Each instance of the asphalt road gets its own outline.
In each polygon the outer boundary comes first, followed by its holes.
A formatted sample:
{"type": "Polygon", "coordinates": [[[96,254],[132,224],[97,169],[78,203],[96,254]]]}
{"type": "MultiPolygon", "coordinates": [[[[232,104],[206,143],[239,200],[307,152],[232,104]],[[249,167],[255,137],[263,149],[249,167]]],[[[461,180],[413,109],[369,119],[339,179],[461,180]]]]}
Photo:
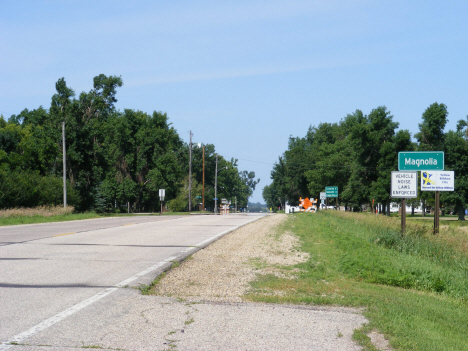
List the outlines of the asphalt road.
{"type": "MultiPolygon", "coordinates": [[[[115,218],[44,224],[0,227],[0,350],[11,348],[13,343],[25,344],[40,333],[45,333],[53,326],[65,323],[77,313],[89,313],[101,300],[114,306],[113,298],[119,296],[118,292],[126,288],[150,283],[160,272],[170,266],[172,262],[188,255],[238,227],[259,218],[260,216],[230,215],[226,216],[196,216],[168,217],[146,216],[115,218]]],[[[100,311],[89,317],[99,321],[100,311]]],[[[80,326],[74,326],[74,332],[79,334],[80,326]]]]}

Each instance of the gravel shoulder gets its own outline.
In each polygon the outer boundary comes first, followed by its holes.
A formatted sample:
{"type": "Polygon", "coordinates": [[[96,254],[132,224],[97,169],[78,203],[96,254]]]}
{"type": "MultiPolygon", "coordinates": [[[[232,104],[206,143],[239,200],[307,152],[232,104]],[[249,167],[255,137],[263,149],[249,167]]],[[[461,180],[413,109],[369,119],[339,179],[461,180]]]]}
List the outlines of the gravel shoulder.
{"type": "MultiPolygon", "coordinates": [[[[279,227],[287,220],[287,215],[280,214],[265,217],[228,234],[204,249],[199,251],[166,273],[153,288],[152,293],[165,298],[171,298],[181,302],[195,304],[198,311],[210,310],[211,315],[205,315],[204,321],[197,318],[189,328],[197,328],[200,334],[208,320],[213,331],[211,338],[215,337],[223,344],[222,348],[217,342],[206,345],[206,350],[237,349],[228,345],[246,345],[238,340],[234,343],[231,337],[224,337],[230,340],[229,344],[222,343],[224,333],[230,334],[232,330],[244,330],[236,336],[241,339],[243,335],[250,340],[245,349],[277,349],[279,340],[271,334],[272,329],[286,342],[281,349],[308,350],[361,350],[352,340],[352,331],[368,321],[355,309],[334,307],[258,304],[244,301],[244,296],[251,291],[250,282],[256,279],[258,275],[271,274],[293,278],[296,272],[286,267],[308,260],[308,254],[300,251],[298,238],[290,233],[280,231],[279,227]],[[255,335],[262,341],[259,345],[255,340],[255,335]]],[[[197,348],[184,337],[176,344],[183,349],[197,348]]]]}
{"type": "Polygon", "coordinates": [[[192,301],[243,302],[242,297],[250,291],[249,282],[255,280],[258,274],[274,274],[284,276],[292,276],[294,272],[283,270],[280,266],[290,266],[307,260],[309,256],[297,249],[299,239],[288,233],[278,234],[277,227],[287,220],[287,215],[280,214],[265,217],[241,228],[223,237],[209,246],[193,255],[179,266],[172,269],[166,275],[155,287],[153,291],[157,295],[177,297],[192,301]]]}

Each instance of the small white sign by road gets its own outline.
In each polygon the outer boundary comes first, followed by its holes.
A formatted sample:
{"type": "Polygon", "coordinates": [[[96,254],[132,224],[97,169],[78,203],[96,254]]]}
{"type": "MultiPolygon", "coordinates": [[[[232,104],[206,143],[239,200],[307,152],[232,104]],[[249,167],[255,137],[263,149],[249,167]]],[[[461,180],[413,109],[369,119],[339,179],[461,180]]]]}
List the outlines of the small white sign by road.
{"type": "Polygon", "coordinates": [[[391,173],[391,198],[417,198],[417,172],[393,171],[391,173]]]}
{"type": "Polygon", "coordinates": [[[326,200],[326,192],[320,192],[320,200],[326,200]]]}
{"type": "Polygon", "coordinates": [[[421,171],[421,191],[454,191],[454,171],[421,171]]]}

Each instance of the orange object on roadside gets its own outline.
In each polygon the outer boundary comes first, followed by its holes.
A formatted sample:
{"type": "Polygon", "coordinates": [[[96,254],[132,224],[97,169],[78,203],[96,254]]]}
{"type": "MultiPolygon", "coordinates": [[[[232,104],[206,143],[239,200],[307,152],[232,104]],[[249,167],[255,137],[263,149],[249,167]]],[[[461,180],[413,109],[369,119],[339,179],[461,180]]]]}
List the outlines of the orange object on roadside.
{"type": "Polygon", "coordinates": [[[303,208],[306,209],[307,209],[312,206],[312,204],[310,200],[308,199],[310,198],[305,198],[303,202],[302,203],[303,208]]]}

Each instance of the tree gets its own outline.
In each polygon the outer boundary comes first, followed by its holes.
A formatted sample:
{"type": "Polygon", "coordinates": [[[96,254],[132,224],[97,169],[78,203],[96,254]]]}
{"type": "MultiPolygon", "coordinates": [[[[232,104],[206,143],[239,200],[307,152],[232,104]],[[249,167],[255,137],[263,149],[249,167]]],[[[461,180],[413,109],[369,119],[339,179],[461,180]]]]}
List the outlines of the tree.
{"type": "Polygon", "coordinates": [[[424,151],[444,151],[444,129],[448,121],[447,117],[448,113],[446,105],[436,103],[429,106],[422,115],[423,122],[419,124],[420,133],[414,134],[419,144],[419,150],[424,151]]]}
{"type": "Polygon", "coordinates": [[[468,151],[465,137],[466,133],[466,126],[462,123],[465,121],[459,121],[457,131],[450,131],[445,134],[445,169],[454,171],[455,175],[455,191],[451,192],[442,192],[440,201],[449,206],[453,207],[454,211],[458,213],[459,220],[465,220],[465,209],[468,203],[468,151]]]}

